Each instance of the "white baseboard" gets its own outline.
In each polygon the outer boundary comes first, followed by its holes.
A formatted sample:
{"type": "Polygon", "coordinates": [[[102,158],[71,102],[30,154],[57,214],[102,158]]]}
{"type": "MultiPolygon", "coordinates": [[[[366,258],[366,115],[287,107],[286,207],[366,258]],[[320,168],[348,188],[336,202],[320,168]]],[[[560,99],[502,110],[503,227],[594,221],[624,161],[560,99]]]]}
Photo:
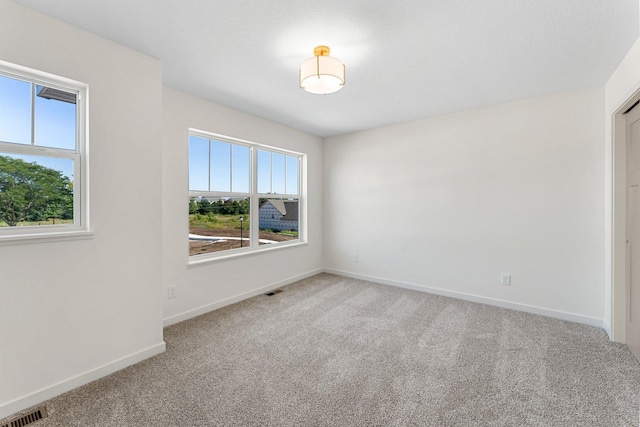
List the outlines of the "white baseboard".
{"type": "Polygon", "coordinates": [[[295,282],[315,275],[323,272],[325,270],[321,268],[306,273],[288,278],[235,296],[219,301],[204,305],[180,314],[165,318],[162,325],[165,327],[190,319],[209,312],[241,301],[270,291],[295,282]]]}
{"type": "Polygon", "coordinates": [[[153,346],[86,372],[53,385],[49,386],[27,395],[0,405],[0,419],[6,418],[18,412],[39,404],[54,397],[108,375],[156,355],[165,351],[166,347],[166,343],[162,342],[153,346]]]}
{"type": "Polygon", "coordinates": [[[334,269],[326,268],[322,271],[328,273],[372,282],[387,285],[424,292],[474,302],[540,315],[602,328],[604,327],[604,320],[555,310],[490,298],[475,295],[452,291],[388,279],[365,275],[334,269]]]}
{"type": "Polygon", "coordinates": [[[607,334],[610,340],[612,340],[612,337],[611,326],[608,320],[604,318],[603,323],[603,328],[607,334]]]}

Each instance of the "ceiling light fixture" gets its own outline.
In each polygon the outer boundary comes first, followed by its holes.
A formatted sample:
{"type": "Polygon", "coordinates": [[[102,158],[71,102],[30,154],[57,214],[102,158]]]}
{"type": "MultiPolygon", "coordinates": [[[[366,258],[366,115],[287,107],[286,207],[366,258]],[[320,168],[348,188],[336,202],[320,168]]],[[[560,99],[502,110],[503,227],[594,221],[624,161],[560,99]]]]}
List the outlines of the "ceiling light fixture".
{"type": "Polygon", "coordinates": [[[326,46],[317,46],[314,50],[314,57],[304,61],[300,69],[300,87],[306,91],[315,94],[329,94],[337,91],[341,89],[345,83],[345,65],[337,59],[330,56],[330,48],[326,46]]]}

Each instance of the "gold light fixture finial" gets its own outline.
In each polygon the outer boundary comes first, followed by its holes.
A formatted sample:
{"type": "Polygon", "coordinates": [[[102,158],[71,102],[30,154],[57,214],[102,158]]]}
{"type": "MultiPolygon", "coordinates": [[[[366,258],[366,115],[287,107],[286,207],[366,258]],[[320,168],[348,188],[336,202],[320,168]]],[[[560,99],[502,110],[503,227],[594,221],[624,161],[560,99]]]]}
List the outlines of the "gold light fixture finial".
{"type": "Polygon", "coordinates": [[[330,48],[327,46],[321,45],[314,48],[314,55],[317,56],[329,56],[330,54],[330,48]]]}
{"type": "Polygon", "coordinates": [[[314,57],[305,60],[300,69],[300,87],[305,91],[316,94],[328,94],[340,90],[345,83],[345,66],[337,59],[330,56],[330,47],[321,45],[314,48],[314,57]]]}

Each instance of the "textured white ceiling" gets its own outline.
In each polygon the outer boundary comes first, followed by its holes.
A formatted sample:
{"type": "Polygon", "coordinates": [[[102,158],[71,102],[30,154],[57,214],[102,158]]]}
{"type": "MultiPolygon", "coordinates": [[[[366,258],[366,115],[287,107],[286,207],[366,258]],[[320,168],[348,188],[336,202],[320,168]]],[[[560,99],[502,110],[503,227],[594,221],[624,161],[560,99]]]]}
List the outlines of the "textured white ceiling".
{"type": "Polygon", "coordinates": [[[638,37],[638,0],[353,0],[162,0],[17,0],[17,2],[162,60],[166,85],[323,137],[558,92],[603,84],[638,37]],[[307,94],[298,87],[298,68],[318,44],[330,45],[333,55],[346,63],[347,84],[341,91],[327,96],[307,94]]]}

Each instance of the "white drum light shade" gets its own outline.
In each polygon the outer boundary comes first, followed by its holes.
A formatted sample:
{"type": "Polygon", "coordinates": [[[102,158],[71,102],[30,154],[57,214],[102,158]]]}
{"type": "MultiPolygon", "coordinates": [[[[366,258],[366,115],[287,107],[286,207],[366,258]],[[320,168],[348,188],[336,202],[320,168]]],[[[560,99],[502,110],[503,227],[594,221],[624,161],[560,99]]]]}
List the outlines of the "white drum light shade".
{"type": "Polygon", "coordinates": [[[300,69],[300,87],[306,91],[315,94],[328,94],[340,90],[345,83],[345,66],[337,59],[329,56],[330,50],[328,46],[319,46],[314,49],[314,57],[306,60],[302,65],[300,69]]]}

